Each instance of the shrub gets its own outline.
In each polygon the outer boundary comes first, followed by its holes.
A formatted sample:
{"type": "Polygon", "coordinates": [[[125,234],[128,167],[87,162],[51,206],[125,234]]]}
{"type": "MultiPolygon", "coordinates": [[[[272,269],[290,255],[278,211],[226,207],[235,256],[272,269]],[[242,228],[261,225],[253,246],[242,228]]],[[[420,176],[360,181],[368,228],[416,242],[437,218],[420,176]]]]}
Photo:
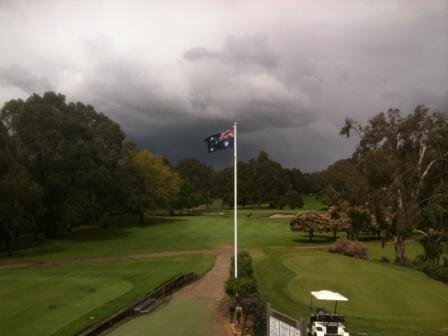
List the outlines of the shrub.
{"type": "Polygon", "coordinates": [[[406,257],[404,257],[400,260],[396,260],[395,262],[396,264],[401,266],[408,267],[412,268],[414,266],[411,260],[409,260],[409,258],[405,256],[406,257]]]}
{"type": "Polygon", "coordinates": [[[237,293],[240,298],[248,297],[251,294],[256,293],[257,289],[255,279],[251,277],[240,277],[236,278],[230,277],[226,282],[225,289],[226,293],[230,296],[234,298],[237,293]]]}
{"type": "Polygon", "coordinates": [[[418,255],[415,259],[413,263],[413,267],[418,270],[423,272],[432,278],[443,282],[448,284],[448,267],[446,264],[441,266],[436,264],[433,260],[428,260],[422,255],[418,255]]]}
{"type": "Polygon", "coordinates": [[[390,263],[390,259],[388,257],[382,256],[380,260],[381,262],[386,263],[390,263]]]}
{"type": "Polygon", "coordinates": [[[344,239],[339,239],[329,248],[329,252],[348,256],[363,259],[368,259],[368,250],[366,246],[362,243],[357,240],[353,241],[343,238],[344,239]]]}
{"type": "MultiPolygon", "coordinates": [[[[245,251],[238,253],[238,277],[253,277],[252,259],[251,258],[249,253],[245,251]]],[[[231,260],[230,277],[234,277],[234,259],[233,256],[231,260]]]]}

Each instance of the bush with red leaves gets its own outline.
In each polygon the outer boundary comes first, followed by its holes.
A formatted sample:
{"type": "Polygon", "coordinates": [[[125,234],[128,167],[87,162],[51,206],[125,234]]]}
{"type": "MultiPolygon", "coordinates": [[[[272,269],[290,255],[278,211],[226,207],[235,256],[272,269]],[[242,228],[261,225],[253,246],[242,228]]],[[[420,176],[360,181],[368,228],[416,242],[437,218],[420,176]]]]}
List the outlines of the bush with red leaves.
{"type": "Polygon", "coordinates": [[[329,252],[348,256],[363,259],[368,259],[368,249],[364,244],[359,241],[355,240],[354,241],[343,238],[344,239],[339,239],[329,248],[329,252]]]}

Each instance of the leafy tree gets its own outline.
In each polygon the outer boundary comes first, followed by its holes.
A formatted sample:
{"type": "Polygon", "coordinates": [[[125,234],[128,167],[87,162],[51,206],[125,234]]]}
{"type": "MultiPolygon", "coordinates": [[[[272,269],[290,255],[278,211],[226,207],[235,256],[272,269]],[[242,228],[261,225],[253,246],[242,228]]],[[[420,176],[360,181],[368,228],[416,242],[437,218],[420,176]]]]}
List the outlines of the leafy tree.
{"type": "Polygon", "coordinates": [[[331,218],[328,213],[324,212],[310,210],[308,211],[303,211],[298,214],[291,220],[290,225],[290,229],[293,231],[297,231],[308,232],[310,241],[312,241],[314,236],[314,232],[331,232],[333,224],[331,218]]]}
{"type": "Polygon", "coordinates": [[[290,207],[290,209],[301,208],[305,205],[302,198],[300,194],[296,190],[290,189],[281,198],[280,204],[282,208],[285,205],[290,207]]]}
{"type": "Polygon", "coordinates": [[[180,189],[181,183],[181,179],[175,171],[166,165],[163,158],[155,155],[145,150],[135,150],[132,155],[131,160],[131,164],[135,170],[136,174],[136,178],[134,181],[134,188],[131,194],[131,207],[140,214],[140,222],[144,223],[144,214],[145,210],[169,206],[175,199],[180,189]]]}
{"type": "Polygon", "coordinates": [[[34,94],[25,101],[20,99],[7,102],[1,110],[0,119],[16,145],[20,154],[18,160],[30,174],[30,179],[36,182],[43,191],[42,202],[45,211],[43,220],[47,237],[54,238],[65,228],[88,218],[90,223],[101,217],[103,212],[112,208],[114,203],[116,173],[123,154],[124,134],[118,125],[102,114],[97,113],[92,106],[76,103],[67,103],[63,95],[48,92],[41,96],[34,94]]]}
{"type": "Polygon", "coordinates": [[[42,212],[41,201],[42,194],[40,188],[32,179],[26,168],[20,164],[18,148],[9,135],[5,126],[0,121],[0,237],[5,243],[9,256],[13,253],[14,242],[21,231],[28,229],[35,231],[37,230],[38,219],[42,212]]]}
{"type": "Polygon", "coordinates": [[[443,254],[443,235],[440,231],[430,228],[425,231],[419,230],[414,230],[414,232],[418,233],[422,236],[418,239],[424,250],[425,256],[425,261],[428,261],[433,264],[439,265],[440,256],[443,254]]]}
{"type": "Polygon", "coordinates": [[[285,194],[289,187],[289,182],[284,173],[282,166],[278,163],[270,159],[267,153],[261,150],[258,157],[249,161],[249,165],[252,167],[253,185],[253,195],[255,204],[269,203],[272,206],[278,205],[281,196],[285,194]]]}
{"type": "Polygon", "coordinates": [[[175,169],[183,180],[192,188],[193,192],[200,195],[205,200],[207,207],[210,205],[213,200],[214,194],[214,173],[213,168],[201,163],[196,159],[190,158],[186,158],[179,161],[176,166],[175,169]]]}
{"type": "Polygon", "coordinates": [[[27,171],[22,167],[13,167],[7,175],[0,179],[0,223],[1,231],[6,243],[8,255],[12,255],[14,242],[21,231],[28,229],[34,230],[37,224],[36,221],[42,210],[40,201],[42,193],[40,188],[31,178],[27,171]]]}
{"type": "Polygon", "coordinates": [[[172,208],[178,210],[189,209],[197,207],[202,203],[202,197],[199,195],[193,192],[193,190],[186,182],[182,182],[179,190],[177,194],[175,199],[172,204],[172,208]]]}
{"type": "Polygon", "coordinates": [[[332,222],[331,226],[332,228],[334,239],[337,239],[337,232],[346,232],[348,236],[351,229],[352,222],[347,213],[348,202],[343,202],[337,206],[333,206],[328,208],[327,212],[332,222]]]}
{"type": "Polygon", "coordinates": [[[324,171],[320,173],[321,184],[325,186],[321,194],[321,198],[329,205],[336,205],[342,201],[347,201],[351,204],[363,204],[368,201],[369,188],[368,181],[366,177],[359,168],[356,161],[351,159],[345,159],[337,161],[331,165],[324,171]]]}
{"type": "Polygon", "coordinates": [[[350,220],[350,238],[353,240],[358,240],[361,232],[369,232],[373,231],[373,224],[374,222],[370,211],[368,205],[357,205],[355,206],[349,206],[347,209],[347,214],[350,220]]]}
{"type": "Polygon", "coordinates": [[[448,124],[446,115],[436,113],[430,114],[427,108],[423,106],[418,106],[414,112],[404,118],[398,109],[391,109],[386,113],[379,113],[372,118],[367,125],[363,126],[351,119],[347,119],[345,124],[340,133],[349,137],[353,132],[360,137],[360,142],[353,156],[363,174],[367,177],[370,193],[373,199],[372,205],[379,224],[387,229],[387,234],[394,240],[396,259],[397,263],[405,260],[405,239],[416,226],[426,199],[434,193],[434,188],[447,176],[446,163],[448,156],[448,124]]]}

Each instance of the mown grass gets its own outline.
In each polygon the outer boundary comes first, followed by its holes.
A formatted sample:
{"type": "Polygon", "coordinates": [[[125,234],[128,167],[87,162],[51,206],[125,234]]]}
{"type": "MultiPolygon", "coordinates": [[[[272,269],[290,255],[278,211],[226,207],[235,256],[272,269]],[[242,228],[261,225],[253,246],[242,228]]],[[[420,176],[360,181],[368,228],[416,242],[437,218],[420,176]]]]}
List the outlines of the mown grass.
{"type": "Polygon", "coordinates": [[[215,331],[216,326],[214,312],[206,307],[204,300],[196,299],[177,299],[159,308],[154,312],[150,314],[140,316],[119,326],[110,333],[109,336],[139,336],[143,335],[166,336],[201,336],[218,335],[218,331],[215,331]],[[173,321],[181,321],[181,323],[173,323],[173,321]]]}
{"type": "MultiPolygon", "coordinates": [[[[269,219],[269,215],[276,213],[294,213],[290,210],[239,209],[239,247],[250,248],[255,257],[256,274],[262,296],[278,309],[295,316],[308,315],[309,290],[326,288],[337,290],[350,297],[350,302],[342,307],[348,316],[350,330],[376,335],[439,335],[442,327],[448,327],[448,321],[440,312],[447,312],[447,286],[429,279],[423,273],[379,261],[383,257],[394,260],[393,244],[387,244],[383,249],[379,241],[365,241],[369,249],[370,262],[329,254],[324,250],[308,249],[333,242],[332,234],[318,235],[313,243],[309,243],[307,234],[289,231],[289,219],[269,219]]],[[[0,317],[1,335],[68,335],[122,307],[176,273],[194,269],[203,273],[212,263],[212,256],[186,256],[136,261],[105,262],[93,265],[77,265],[0,271],[0,317]]],[[[18,250],[15,254],[23,260],[57,260],[117,256],[155,252],[213,249],[224,244],[231,244],[233,239],[233,217],[231,211],[221,210],[194,217],[149,217],[144,225],[138,225],[136,218],[128,216],[116,217],[110,228],[91,228],[75,231],[67,239],[39,242],[35,247],[18,250]]],[[[408,258],[412,259],[422,251],[419,244],[410,240],[406,246],[408,258]]],[[[305,209],[320,209],[324,206],[312,197],[307,197],[305,209]]],[[[196,316],[193,301],[191,311],[198,319],[208,319],[207,315],[196,316]]]]}
{"type": "MultiPolygon", "coordinates": [[[[146,218],[145,225],[139,225],[137,217],[129,216],[115,217],[110,229],[100,228],[88,228],[76,231],[65,239],[41,241],[33,247],[17,250],[14,256],[37,260],[60,259],[69,259],[112,256],[165,251],[179,251],[205,249],[213,249],[224,244],[231,244],[233,239],[233,213],[229,211],[207,213],[201,216],[169,217],[152,217],[146,218]]],[[[269,219],[269,215],[277,213],[292,213],[300,211],[264,209],[259,210],[241,209],[239,213],[239,239],[242,247],[272,246],[294,246],[308,241],[305,234],[289,231],[289,219],[269,219]]],[[[314,196],[305,196],[305,209],[316,209],[324,207],[314,196]]],[[[330,235],[317,236],[316,243],[332,241],[330,235]]]]}
{"type": "Polygon", "coordinates": [[[197,255],[193,256],[165,257],[147,260],[106,262],[93,265],[78,265],[8,270],[0,271],[0,317],[1,335],[27,336],[52,335],[73,335],[85,327],[126,306],[136,299],[178,273],[193,271],[203,274],[212,266],[214,257],[209,255],[197,255]]]}
{"type": "MultiPolygon", "coordinates": [[[[371,335],[395,336],[442,335],[442,329],[448,326],[448,286],[428,278],[423,273],[404,267],[372,261],[359,260],[322,251],[309,249],[275,248],[251,251],[255,259],[255,275],[262,298],[271,303],[273,307],[293,316],[307,318],[309,314],[311,290],[327,289],[337,291],[348,297],[350,301],[339,306],[347,318],[347,325],[351,334],[364,333],[371,335]]],[[[320,301],[319,306],[326,305],[320,301]]],[[[326,308],[333,309],[333,305],[326,308]]]]}

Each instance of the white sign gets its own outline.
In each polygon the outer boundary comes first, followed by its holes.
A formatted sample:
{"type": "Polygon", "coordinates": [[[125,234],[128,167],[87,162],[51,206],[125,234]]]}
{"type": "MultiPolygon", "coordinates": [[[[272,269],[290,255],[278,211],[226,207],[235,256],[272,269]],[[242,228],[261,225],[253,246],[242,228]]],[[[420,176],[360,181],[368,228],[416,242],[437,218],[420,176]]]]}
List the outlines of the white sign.
{"type": "Polygon", "coordinates": [[[269,336],[280,336],[279,324],[279,320],[275,319],[274,317],[270,316],[270,322],[269,320],[270,326],[270,332],[269,336]]]}
{"type": "Polygon", "coordinates": [[[270,328],[270,332],[269,336],[301,336],[300,330],[281,321],[271,316],[270,315],[269,324],[270,328]]]}

